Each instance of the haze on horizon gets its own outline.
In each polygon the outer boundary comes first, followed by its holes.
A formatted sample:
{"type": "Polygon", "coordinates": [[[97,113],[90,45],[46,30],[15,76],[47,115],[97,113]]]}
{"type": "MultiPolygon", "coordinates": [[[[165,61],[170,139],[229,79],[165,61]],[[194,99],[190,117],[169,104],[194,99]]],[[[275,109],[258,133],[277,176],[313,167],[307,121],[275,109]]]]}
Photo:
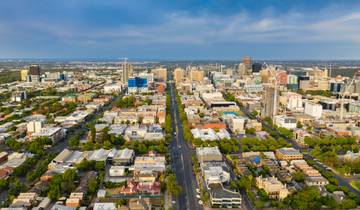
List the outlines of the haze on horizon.
{"type": "Polygon", "coordinates": [[[320,0],[272,0],[262,1],[250,0],[246,1],[228,0],[201,0],[197,1],[185,0],[181,1],[149,0],[132,1],[128,0],[87,1],[87,0],[70,1],[2,0],[0,4],[0,58],[117,58],[124,57],[142,59],[238,59],[244,55],[249,55],[257,59],[360,59],[360,2],[354,0],[342,1],[330,0],[326,1],[320,0]]]}

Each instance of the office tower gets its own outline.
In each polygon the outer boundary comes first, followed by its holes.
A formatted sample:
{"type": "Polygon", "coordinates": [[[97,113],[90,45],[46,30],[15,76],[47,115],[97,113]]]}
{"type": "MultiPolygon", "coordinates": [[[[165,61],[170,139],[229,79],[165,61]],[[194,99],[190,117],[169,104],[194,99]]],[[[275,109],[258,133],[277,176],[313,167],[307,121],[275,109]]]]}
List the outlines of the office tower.
{"type": "Polygon", "coordinates": [[[252,63],[252,72],[255,73],[260,72],[262,69],[262,64],[258,63],[254,63],[253,65],[252,63]]]}
{"type": "Polygon", "coordinates": [[[246,75],[246,65],[244,63],[240,63],[238,66],[238,73],[239,77],[241,77],[245,75],[246,75]]]}
{"type": "Polygon", "coordinates": [[[26,81],[28,76],[29,70],[28,69],[24,69],[20,71],[21,80],[24,81],[26,81]]]}
{"type": "Polygon", "coordinates": [[[197,70],[191,69],[190,74],[190,78],[191,82],[197,81],[196,82],[202,83],[204,78],[204,71],[200,70],[197,70]]]}
{"type": "Polygon", "coordinates": [[[246,56],[242,58],[242,63],[243,63],[248,66],[251,66],[252,62],[251,63],[251,58],[248,56],[246,56]]]}
{"type": "Polygon", "coordinates": [[[40,66],[38,65],[31,65],[29,68],[29,73],[27,74],[32,75],[36,75],[40,76],[40,66]]]}
{"type": "Polygon", "coordinates": [[[252,62],[250,57],[248,56],[246,56],[242,58],[242,62],[246,67],[246,72],[247,74],[251,74],[252,68],[252,62]]]}
{"type": "Polygon", "coordinates": [[[273,86],[265,86],[264,91],[264,92],[261,103],[261,116],[264,117],[271,117],[271,118],[277,114],[278,102],[279,104],[278,97],[279,99],[278,94],[276,90],[273,86]]]}
{"type": "Polygon", "coordinates": [[[161,82],[166,82],[167,80],[167,69],[165,68],[156,68],[158,69],[153,69],[152,72],[154,75],[155,80],[161,82]]]}
{"type": "Polygon", "coordinates": [[[343,81],[331,81],[330,84],[330,92],[333,92],[331,93],[336,94],[342,92],[344,89],[345,85],[343,81]]]}
{"type": "Polygon", "coordinates": [[[132,65],[126,61],[128,60],[126,58],[122,64],[122,81],[123,83],[127,83],[128,80],[131,75],[132,77],[132,65]]]}
{"type": "Polygon", "coordinates": [[[28,76],[27,77],[27,81],[30,82],[40,82],[40,69],[39,65],[31,65],[29,68],[28,76]]]}
{"type": "Polygon", "coordinates": [[[178,83],[182,81],[183,81],[184,77],[184,70],[181,68],[176,68],[174,71],[174,79],[176,83],[178,83]]]}
{"type": "Polygon", "coordinates": [[[309,76],[299,76],[297,77],[298,83],[297,81],[298,85],[298,89],[302,89],[303,86],[306,86],[307,82],[311,79],[310,78],[309,76]]]}
{"type": "Polygon", "coordinates": [[[321,118],[322,114],[323,107],[322,106],[322,105],[312,102],[306,102],[305,104],[304,113],[313,117],[317,119],[321,118]]]}
{"type": "Polygon", "coordinates": [[[147,91],[148,89],[148,81],[146,77],[132,77],[128,79],[128,91],[129,93],[133,93],[138,91],[140,92],[147,91]]]}
{"type": "Polygon", "coordinates": [[[286,71],[284,70],[278,70],[276,73],[276,78],[278,82],[279,85],[287,85],[288,83],[288,75],[286,71]]]}
{"type": "Polygon", "coordinates": [[[293,91],[297,91],[299,86],[298,85],[298,76],[290,74],[289,76],[288,74],[288,82],[287,87],[288,89],[293,91]]]}

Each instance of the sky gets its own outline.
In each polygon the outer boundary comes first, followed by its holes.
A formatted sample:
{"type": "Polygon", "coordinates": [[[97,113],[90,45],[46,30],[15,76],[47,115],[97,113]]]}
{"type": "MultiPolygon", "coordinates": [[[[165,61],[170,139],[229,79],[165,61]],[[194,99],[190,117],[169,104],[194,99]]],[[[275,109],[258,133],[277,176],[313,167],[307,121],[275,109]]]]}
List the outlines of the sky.
{"type": "Polygon", "coordinates": [[[255,59],[360,59],[360,1],[356,0],[197,0],[0,0],[0,58],[54,58],[63,59],[81,58],[114,59],[126,57],[130,59],[170,59],[188,60],[211,59],[239,59],[247,54],[255,59]]]}

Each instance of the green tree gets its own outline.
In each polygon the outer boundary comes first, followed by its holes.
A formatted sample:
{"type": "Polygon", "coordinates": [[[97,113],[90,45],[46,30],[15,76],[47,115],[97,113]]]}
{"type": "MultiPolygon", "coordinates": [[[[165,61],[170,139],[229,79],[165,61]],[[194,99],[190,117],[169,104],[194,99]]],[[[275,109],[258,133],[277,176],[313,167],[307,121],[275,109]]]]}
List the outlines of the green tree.
{"type": "Polygon", "coordinates": [[[88,191],[87,191],[89,195],[93,195],[97,192],[98,186],[99,184],[97,179],[95,178],[97,177],[90,177],[89,181],[88,182],[88,191]]]}
{"type": "Polygon", "coordinates": [[[166,187],[169,193],[174,196],[177,197],[180,193],[182,189],[181,188],[177,183],[176,180],[176,176],[173,174],[169,174],[166,178],[166,187]]]}
{"type": "Polygon", "coordinates": [[[95,167],[96,171],[104,171],[105,169],[105,162],[103,161],[98,161],[100,162],[96,162],[95,167]]]}
{"type": "Polygon", "coordinates": [[[304,175],[301,171],[297,171],[293,173],[292,176],[295,181],[300,182],[304,182],[304,175]]]}
{"type": "Polygon", "coordinates": [[[300,128],[304,127],[303,126],[301,122],[299,121],[297,121],[297,126],[295,127],[300,128]]]}
{"type": "Polygon", "coordinates": [[[306,187],[301,190],[286,198],[286,202],[290,203],[291,207],[295,209],[303,210],[314,209],[320,209],[322,205],[321,200],[321,195],[319,190],[315,187],[306,187]]]}

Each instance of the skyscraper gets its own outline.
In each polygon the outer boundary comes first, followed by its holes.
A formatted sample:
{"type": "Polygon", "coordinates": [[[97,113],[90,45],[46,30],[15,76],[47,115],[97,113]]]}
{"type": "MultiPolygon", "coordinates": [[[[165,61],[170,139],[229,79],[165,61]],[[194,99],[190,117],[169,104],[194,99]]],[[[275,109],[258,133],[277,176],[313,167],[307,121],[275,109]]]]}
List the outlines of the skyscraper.
{"type": "Polygon", "coordinates": [[[277,109],[279,101],[278,100],[278,94],[274,87],[272,86],[265,86],[264,92],[261,104],[261,116],[264,117],[271,117],[271,118],[277,114],[277,109]]]}
{"type": "Polygon", "coordinates": [[[243,63],[248,66],[251,66],[252,62],[251,63],[251,58],[248,56],[244,56],[242,59],[242,63],[243,63]]]}
{"type": "Polygon", "coordinates": [[[122,81],[123,83],[127,83],[128,80],[132,73],[132,67],[130,63],[127,63],[127,62],[126,58],[122,64],[122,81]]]}
{"type": "Polygon", "coordinates": [[[246,75],[246,65],[244,63],[240,63],[238,66],[238,75],[241,77],[245,75],[246,75]]]}
{"type": "Polygon", "coordinates": [[[167,80],[167,69],[165,68],[156,68],[158,69],[153,69],[152,72],[154,75],[155,80],[161,82],[166,82],[167,80]]]}
{"type": "Polygon", "coordinates": [[[255,72],[256,73],[261,71],[262,69],[262,64],[258,63],[253,63],[252,66],[252,72],[254,73],[255,72]]]}
{"type": "Polygon", "coordinates": [[[40,69],[39,65],[31,65],[29,68],[29,73],[27,74],[31,75],[35,75],[40,76],[40,69]]]}
{"type": "Polygon", "coordinates": [[[28,77],[29,70],[28,69],[24,69],[20,71],[21,79],[22,81],[26,81],[28,77]]]}
{"type": "Polygon", "coordinates": [[[39,82],[41,81],[40,74],[40,69],[39,65],[31,65],[29,68],[28,76],[27,77],[27,81],[30,82],[39,82]]]}
{"type": "Polygon", "coordinates": [[[248,56],[246,56],[242,58],[242,62],[245,66],[246,68],[246,72],[247,74],[251,74],[252,68],[252,62],[250,57],[248,56]]]}
{"type": "Polygon", "coordinates": [[[190,78],[191,82],[197,81],[196,82],[202,83],[204,78],[204,71],[200,70],[191,69],[190,74],[190,78]]]}
{"type": "Polygon", "coordinates": [[[184,70],[181,68],[176,68],[174,71],[174,79],[176,83],[178,83],[182,81],[183,81],[184,77],[184,70]]]}

